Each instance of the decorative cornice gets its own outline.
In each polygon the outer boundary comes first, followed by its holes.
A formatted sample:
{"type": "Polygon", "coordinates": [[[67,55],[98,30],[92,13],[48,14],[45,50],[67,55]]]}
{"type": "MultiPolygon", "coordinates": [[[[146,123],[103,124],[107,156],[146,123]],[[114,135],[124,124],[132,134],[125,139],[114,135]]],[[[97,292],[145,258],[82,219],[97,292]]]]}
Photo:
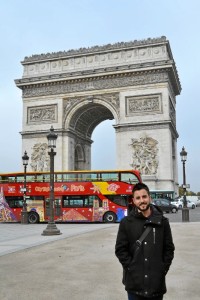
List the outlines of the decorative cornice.
{"type": "Polygon", "coordinates": [[[65,80],[54,82],[45,82],[36,84],[19,86],[23,89],[23,98],[32,97],[45,96],[70,93],[88,91],[92,91],[106,89],[125,87],[156,83],[166,82],[170,81],[169,70],[154,70],[147,72],[143,72],[116,74],[107,75],[88,78],[80,78],[69,80],[65,80]]]}
{"type": "Polygon", "coordinates": [[[170,128],[174,137],[174,138],[178,138],[179,136],[174,126],[171,121],[163,121],[159,122],[146,122],[148,123],[140,122],[142,123],[121,124],[113,125],[114,129],[115,127],[116,132],[122,132],[133,131],[144,130],[148,130],[163,129],[170,128]]]}
{"type": "Polygon", "coordinates": [[[71,79],[79,77],[81,78],[84,76],[94,76],[103,75],[111,73],[129,72],[133,70],[134,71],[144,71],[144,69],[152,69],[167,68],[171,68],[171,67],[173,63],[171,60],[166,60],[165,62],[161,61],[156,61],[143,63],[131,64],[120,66],[105,67],[103,68],[90,69],[79,71],[73,71],[62,73],[56,74],[52,74],[40,76],[29,77],[15,80],[16,85],[20,88],[23,85],[42,82],[47,82],[56,81],[64,79],[71,79]]]}
{"type": "MultiPolygon", "coordinates": [[[[60,129],[54,130],[58,136],[66,136],[74,138],[75,137],[81,139],[86,143],[90,144],[94,143],[93,142],[90,138],[86,137],[75,131],[70,128],[71,129],[60,129]]],[[[23,140],[28,139],[28,140],[38,138],[42,138],[43,136],[46,140],[46,137],[49,131],[39,130],[41,131],[24,131],[20,132],[21,135],[23,140]]]]}

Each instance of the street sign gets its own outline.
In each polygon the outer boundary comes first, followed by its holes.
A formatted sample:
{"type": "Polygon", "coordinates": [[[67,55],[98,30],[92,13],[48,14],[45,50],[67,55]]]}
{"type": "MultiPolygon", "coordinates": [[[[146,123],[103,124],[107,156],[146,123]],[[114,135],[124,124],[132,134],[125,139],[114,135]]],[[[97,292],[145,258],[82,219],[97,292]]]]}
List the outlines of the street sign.
{"type": "Polygon", "coordinates": [[[185,184],[187,185],[182,185],[182,188],[189,189],[190,189],[190,184],[185,184]]]}

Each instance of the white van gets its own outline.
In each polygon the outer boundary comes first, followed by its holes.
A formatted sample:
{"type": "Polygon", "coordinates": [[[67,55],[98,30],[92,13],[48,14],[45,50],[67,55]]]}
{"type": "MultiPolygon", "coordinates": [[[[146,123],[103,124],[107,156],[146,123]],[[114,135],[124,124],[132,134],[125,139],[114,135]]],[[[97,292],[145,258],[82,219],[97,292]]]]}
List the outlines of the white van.
{"type": "MultiPolygon", "coordinates": [[[[200,196],[186,196],[186,199],[194,203],[195,203],[196,206],[200,206],[200,196]]],[[[180,197],[179,200],[183,200],[183,197],[180,197]]]]}

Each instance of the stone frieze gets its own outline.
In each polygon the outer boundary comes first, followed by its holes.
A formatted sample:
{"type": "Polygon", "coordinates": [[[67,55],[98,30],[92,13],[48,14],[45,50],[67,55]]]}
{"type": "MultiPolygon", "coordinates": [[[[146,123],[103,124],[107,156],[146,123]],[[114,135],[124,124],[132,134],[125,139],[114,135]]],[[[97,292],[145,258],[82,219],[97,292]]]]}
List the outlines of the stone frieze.
{"type": "Polygon", "coordinates": [[[156,72],[143,74],[143,73],[135,75],[136,74],[131,74],[124,76],[113,76],[97,77],[85,80],[60,81],[52,83],[45,84],[45,83],[41,84],[26,86],[23,87],[23,98],[30,97],[34,97],[52,95],[63,94],[77,92],[89,91],[105,89],[130,86],[134,86],[152,83],[167,82],[169,79],[168,73],[164,71],[162,72],[156,72]]]}

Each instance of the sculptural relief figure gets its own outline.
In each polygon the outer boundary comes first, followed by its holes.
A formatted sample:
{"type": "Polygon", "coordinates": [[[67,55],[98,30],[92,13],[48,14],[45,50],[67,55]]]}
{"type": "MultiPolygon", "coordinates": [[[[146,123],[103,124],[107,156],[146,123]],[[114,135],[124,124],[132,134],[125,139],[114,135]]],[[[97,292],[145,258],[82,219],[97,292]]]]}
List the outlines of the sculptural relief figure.
{"type": "Polygon", "coordinates": [[[161,108],[160,109],[160,104],[159,97],[157,96],[148,96],[148,97],[141,98],[143,97],[130,97],[128,102],[129,106],[128,108],[130,113],[147,112],[160,112],[161,108]]]}
{"type": "Polygon", "coordinates": [[[33,108],[32,107],[28,109],[29,113],[29,122],[34,122],[51,121],[55,121],[56,119],[56,106],[54,105],[50,105],[52,106],[45,106],[41,107],[33,108]]]}
{"type": "Polygon", "coordinates": [[[31,165],[32,171],[49,171],[50,167],[50,165],[48,153],[48,145],[45,143],[38,143],[33,146],[33,151],[31,155],[31,165]]]}
{"type": "Polygon", "coordinates": [[[139,170],[143,175],[152,175],[157,173],[158,163],[158,148],[157,146],[158,142],[154,139],[150,137],[144,136],[139,139],[140,140],[134,139],[132,139],[132,141],[131,145],[133,149],[131,166],[135,169],[139,170]]]}

